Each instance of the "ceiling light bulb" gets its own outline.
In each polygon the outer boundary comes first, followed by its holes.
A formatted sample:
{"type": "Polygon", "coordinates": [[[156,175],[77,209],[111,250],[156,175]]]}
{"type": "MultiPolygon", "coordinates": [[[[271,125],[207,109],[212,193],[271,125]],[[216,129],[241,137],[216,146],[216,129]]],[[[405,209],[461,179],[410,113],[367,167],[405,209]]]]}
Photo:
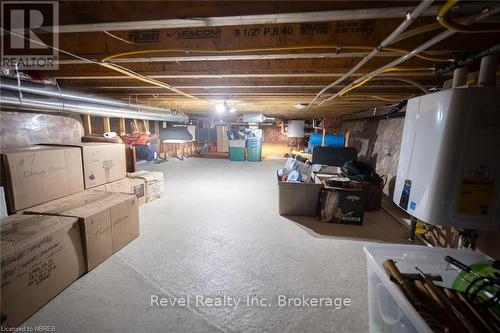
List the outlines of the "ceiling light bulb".
{"type": "Polygon", "coordinates": [[[306,104],[302,103],[298,103],[294,105],[295,108],[301,110],[306,108],[307,106],[306,104]]]}
{"type": "Polygon", "coordinates": [[[215,107],[217,113],[223,113],[225,110],[225,106],[222,104],[217,104],[215,107]]]}

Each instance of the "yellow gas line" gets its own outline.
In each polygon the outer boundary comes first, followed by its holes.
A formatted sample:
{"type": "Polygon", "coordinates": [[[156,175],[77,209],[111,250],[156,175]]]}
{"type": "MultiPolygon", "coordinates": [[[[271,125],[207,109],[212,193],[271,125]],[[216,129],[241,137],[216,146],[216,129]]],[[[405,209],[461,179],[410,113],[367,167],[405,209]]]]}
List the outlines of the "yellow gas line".
{"type": "Polygon", "coordinates": [[[212,104],[216,104],[212,101],[208,100],[197,97],[184,92],[166,83],[150,78],[141,75],[127,69],[121,67],[117,67],[117,66],[111,63],[105,62],[101,62],[100,65],[104,67],[120,73],[143,82],[151,84],[160,87],[165,88],[171,91],[189,98],[203,101],[212,104]]]}
{"type": "MultiPolygon", "coordinates": [[[[310,49],[324,49],[347,50],[356,50],[369,51],[374,48],[371,46],[350,46],[328,45],[305,45],[301,46],[276,47],[270,48],[254,48],[225,50],[203,49],[197,49],[193,50],[189,49],[174,48],[166,49],[142,50],[125,52],[110,55],[102,59],[100,64],[105,67],[146,83],[162,87],[174,92],[192,99],[201,100],[214,105],[214,101],[203,99],[183,92],[168,84],[141,75],[110,62],[108,61],[115,59],[130,56],[159,53],[183,53],[190,54],[194,53],[211,54],[231,54],[257,52],[276,51],[292,51],[310,49]]],[[[436,62],[447,62],[447,59],[437,58],[421,54],[415,56],[425,60],[436,62]]],[[[387,47],[383,50],[404,54],[410,53],[408,50],[391,47],[387,47]]],[[[368,79],[353,87],[346,91],[346,92],[365,83],[368,79]]]]}
{"type": "MultiPolygon", "coordinates": [[[[124,52],[111,55],[101,59],[105,62],[110,60],[127,56],[161,53],[173,53],[196,54],[233,54],[257,52],[293,51],[311,49],[322,49],[349,50],[369,51],[373,50],[374,46],[362,46],[326,45],[302,45],[300,46],[272,47],[270,48],[255,48],[239,49],[225,50],[203,49],[185,49],[179,48],[161,49],[143,50],[124,52]]],[[[433,62],[447,62],[450,60],[430,56],[423,54],[419,54],[414,56],[416,57],[433,62]]],[[[390,47],[383,48],[383,50],[404,54],[408,54],[410,52],[405,49],[390,47]]]]}
{"type": "Polygon", "coordinates": [[[437,21],[446,29],[460,33],[472,34],[479,33],[500,33],[500,30],[471,30],[467,29],[462,25],[452,22],[446,18],[447,13],[451,10],[452,7],[459,3],[460,0],[449,0],[440,8],[438,12],[437,21]]]}
{"type": "MultiPolygon", "coordinates": [[[[432,70],[432,68],[411,68],[391,67],[393,68],[389,68],[381,73],[379,75],[384,73],[396,71],[394,72],[416,71],[427,70],[432,70]]],[[[377,75],[372,75],[360,82],[347,89],[339,95],[340,98],[350,91],[359,87],[363,85],[372,79],[377,75]]]]}

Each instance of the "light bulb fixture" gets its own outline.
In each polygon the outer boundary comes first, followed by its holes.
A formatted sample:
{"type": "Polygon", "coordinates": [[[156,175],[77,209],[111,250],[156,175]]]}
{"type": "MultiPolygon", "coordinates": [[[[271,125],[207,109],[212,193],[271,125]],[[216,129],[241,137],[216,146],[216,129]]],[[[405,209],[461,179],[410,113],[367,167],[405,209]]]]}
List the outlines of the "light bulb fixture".
{"type": "Polygon", "coordinates": [[[215,109],[217,113],[224,113],[226,109],[224,104],[216,104],[215,109]]]}
{"type": "Polygon", "coordinates": [[[298,103],[294,105],[295,108],[301,110],[305,109],[307,106],[306,104],[302,103],[298,103]]]}
{"type": "Polygon", "coordinates": [[[233,107],[229,108],[227,104],[227,100],[226,102],[225,100],[223,104],[219,103],[215,105],[215,109],[217,113],[225,113],[230,112],[228,113],[233,113],[237,111],[237,109],[233,107]]]}

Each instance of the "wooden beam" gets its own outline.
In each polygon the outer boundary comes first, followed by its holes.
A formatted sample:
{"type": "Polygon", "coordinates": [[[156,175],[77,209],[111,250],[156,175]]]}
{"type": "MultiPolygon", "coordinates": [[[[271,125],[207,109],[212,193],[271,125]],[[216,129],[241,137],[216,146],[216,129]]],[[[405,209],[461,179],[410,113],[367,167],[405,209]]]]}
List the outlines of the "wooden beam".
{"type": "Polygon", "coordinates": [[[120,118],[119,121],[119,135],[122,136],[126,134],[126,129],[125,118],[120,118]]]}
{"type": "Polygon", "coordinates": [[[87,114],[83,115],[82,116],[84,131],[86,135],[91,134],[92,134],[92,127],[91,116],[87,114]]]}
{"type": "MultiPolygon", "coordinates": [[[[107,31],[120,31],[185,28],[224,26],[252,25],[261,24],[277,24],[307,22],[342,21],[351,20],[361,20],[395,18],[404,18],[404,14],[412,10],[415,7],[391,7],[389,8],[374,8],[311,12],[267,14],[228,16],[187,19],[176,19],[150,20],[119,22],[87,23],[80,24],[60,25],[58,28],[60,33],[96,32],[107,31]]],[[[433,6],[424,12],[422,16],[435,16],[439,6],[433,6]]],[[[43,27],[40,29],[47,29],[43,27]]]]}
{"type": "Polygon", "coordinates": [[[159,121],[154,121],[154,133],[158,135],[159,135],[160,132],[159,128],[160,129],[159,125],[159,121]]]}
{"type": "Polygon", "coordinates": [[[110,121],[109,117],[103,117],[103,124],[104,132],[110,132],[111,130],[110,121]]]}

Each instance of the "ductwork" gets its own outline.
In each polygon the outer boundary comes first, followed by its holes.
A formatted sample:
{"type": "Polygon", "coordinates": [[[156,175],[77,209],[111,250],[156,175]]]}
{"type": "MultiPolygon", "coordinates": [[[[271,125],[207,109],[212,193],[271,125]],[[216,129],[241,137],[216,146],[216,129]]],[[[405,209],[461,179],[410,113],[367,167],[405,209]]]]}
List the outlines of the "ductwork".
{"type": "Polygon", "coordinates": [[[244,122],[253,123],[259,123],[276,121],[276,118],[272,117],[268,117],[262,114],[243,114],[243,120],[244,122]]]}
{"type": "Polygon", "coordinates": [[[9,108],[23,110],[46,112],[71,112],[101,116],[139,119],[178,122],[186,123],[189,119],[184,113],[167,109],[131,104],[112,99],[94,95],[80,93],[80,92],[62,89],[52,86],[23,81],[19,84],[13,79],[2,77],[0,83],[0,103],[2,108],[9,108]]]}

